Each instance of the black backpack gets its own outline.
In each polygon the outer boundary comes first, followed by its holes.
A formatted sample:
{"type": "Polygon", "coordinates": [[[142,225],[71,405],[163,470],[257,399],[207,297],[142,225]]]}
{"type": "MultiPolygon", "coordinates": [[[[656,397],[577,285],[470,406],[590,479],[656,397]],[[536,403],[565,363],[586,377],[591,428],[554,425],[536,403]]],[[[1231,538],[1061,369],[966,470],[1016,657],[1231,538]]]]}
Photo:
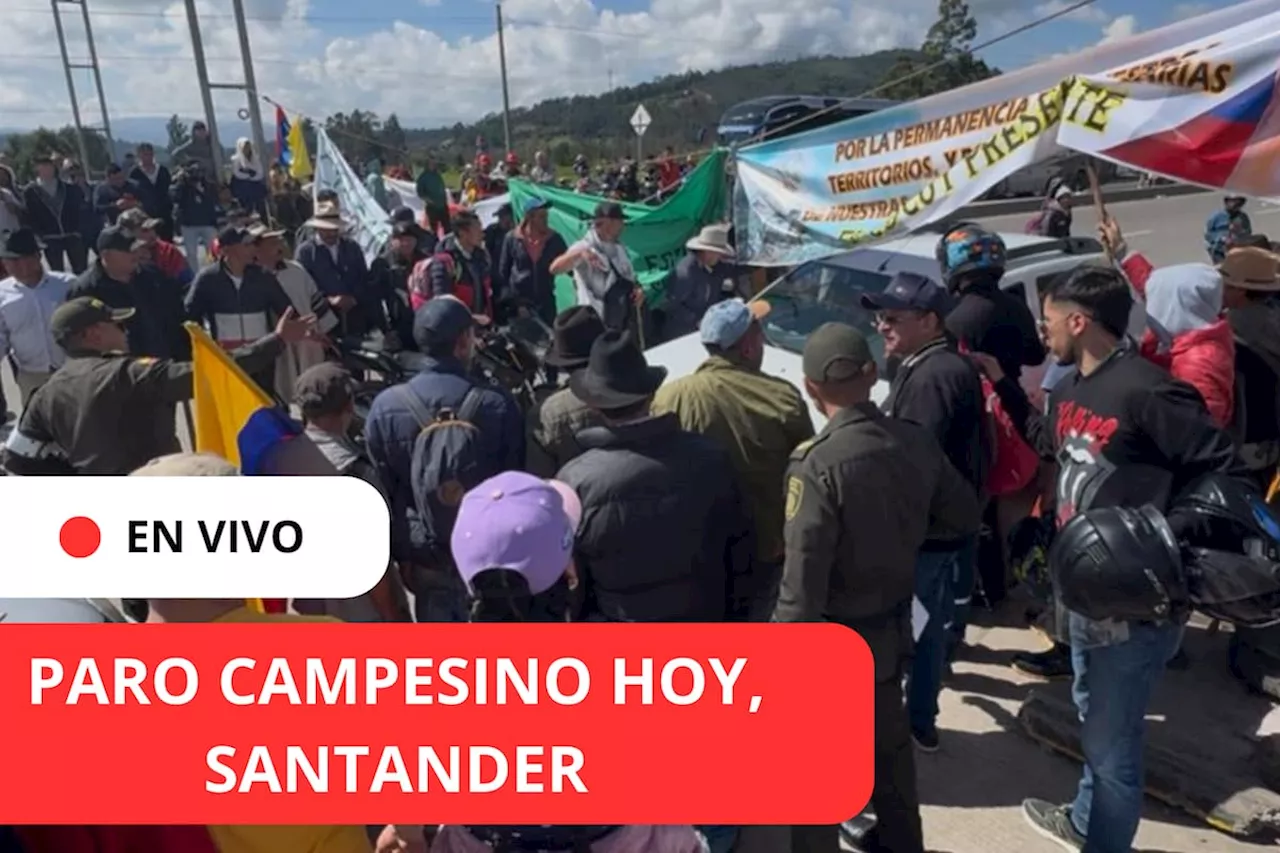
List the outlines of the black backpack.
{"type": "Polygon", "coordinates": [[[446,559],[450,552],[450,539],[463,495],[493,474],[492,464],[485,459],[479,430],[474,421],[482,399],[480,389],[474,386],[468,390],[458,407],[442,407],[432,416],[428,415],[421,399],[406,385],[398,388],[418,422],[420,429],[414,441],[411,459],[410,481],[416,507],[427,534],[427,545],[439,556],[446,559]]]}

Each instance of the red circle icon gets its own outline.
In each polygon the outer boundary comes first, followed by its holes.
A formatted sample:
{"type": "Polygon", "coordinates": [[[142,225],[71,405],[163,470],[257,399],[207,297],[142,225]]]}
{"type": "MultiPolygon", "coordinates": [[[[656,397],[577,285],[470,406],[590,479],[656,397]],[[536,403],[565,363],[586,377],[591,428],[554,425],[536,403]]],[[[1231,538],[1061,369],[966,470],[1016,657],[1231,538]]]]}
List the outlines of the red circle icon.
{"type": "Polygon", "coordinates": [[[85,558],[96,552],[101,542],[101,532],[97,524],[88,517],[79,516],[68,519],[61,527],[59,537],[61,546],[65,553],[74,558],[85,558]]]}

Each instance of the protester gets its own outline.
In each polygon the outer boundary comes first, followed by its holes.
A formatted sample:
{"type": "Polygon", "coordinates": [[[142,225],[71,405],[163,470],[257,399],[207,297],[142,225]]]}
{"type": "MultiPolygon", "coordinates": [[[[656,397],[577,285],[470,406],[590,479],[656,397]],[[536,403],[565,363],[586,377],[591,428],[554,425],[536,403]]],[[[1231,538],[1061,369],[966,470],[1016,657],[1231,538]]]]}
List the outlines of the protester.
{"type": "Polygon", "coordinates": [[[544,322],[550,324],[557,318],[555,276],[550,269],[553,262],[567,251],[564,238],[548,226],[550,203],[534,196],[523,204],[521,224],[505,237],[499,254],[496,278],[501,284],[505,297],[527,306],[544,322]]]}
{"type": "Polygon", "coordinates": [[[634,325],[631,315],[633,307],[643,305],[644,295],[638,284],[629,255],[620,240],[625,224],[625,215],[621,206],[615,202],[602,202],[596,207],[592,226],[585,236],[552,262],[549,269],[553,275],[572,273],[575,282],[576,304],[593,307],[609,329],[623,329],[634,325]]]}
{"type": "Polygon", "coordinates": [[[662,331],[664,339],[676,339],[697,331],[704,314],[711,305],[738,295],[736,279],[739,271],[732,261],[735,251],[728,241],[728,225],[711,225],[702,229],[700,233],[686,242],[687,253],[674,267],[666,280],[662,331]]]}
{"type": "Polygon", "coordinates": [[[556,170],[549,162],[546,152],[540,150],[535,152],[534,163],[529,172],[528,179],[535,184],[552,185],[556,183],[556,170]]]}
{"type": "MultiPolygon", "coordinates": [[[[834,621],[856,630],[871,649],[875,666],[875,783],[871,800],[877,820],[872,848],[907,853],[924,852],[910,726],[904,707],[902,681],[911,653],[911,604],[915,583],[914,565],[926,539],[954,540],[977,533],[980,511],[972,486],[951,466],[937,442],[921,426],[883,416],[869,397],[879,377],[869,344],[854,327],[828,322],[811,333],[803,349],[805,389],[829,421],[816,438],[793,452],[786,485],[785,568],[774,622],[834,621]]],[[[792,853],[825,853],[839,849],[839,826],[795,826],[792,832],[792,853]]]]}
{"type": "MultiPolygon", "coordinates": [[[[508,202],[500,206],[495,212],[494,221],[484,228],[484,246],[486,250],[491,268],[496,269],[500,256],[502,247],[506,237],[514,229],[515,223],[512,205],[508,202]]],[[[495,289],[501,290],[503,282],[499,282],[495,289]]]]}
{"type": "Polygon", "coordinates": [[[89,181],[82,167],[75,160],[65,159],[63,165],[63,176],[66,182],[79,190],[78,229],[80,236],[80,244],[86,255],[85,267],[87,264],[87,256],[88,248],[95,245],[97,237],[105,224],[104,218],[97,213],[94,201],[97,187],[89,181]]]}
{"type": "MultiPolygon", "coordinates": [[[[273,231],[259,225],[249,230],[254,252],[254,264],[272,274],[299,316],[314,314],[317,319],[316,329],[320,336],[328,335],[338,326],[338,319],[309,273],[295,262],[286,258],[285,233],[278,230],[273,231]]],[[[318,339],[305,339],[289,345],[276,364],[274,387],[279,398],[285,401],[292,396],[298,376],[313,366],[325,361],[324,343],[318,339]]]]}
{"type": "Polygon", "coordinates": [[[119,226],[126,229],[136,240],[143,260],[155,268],[161,275],[179,285],[186,286],[193,280],[194,274],[186,256],[177,246],[161,238],[158,233],[164,224],[161,220],[149,217],[140,209],[133,209],[122,214],[118,220],[119,226]]]}
{"type": "MultiPolygon", "coordinates": [[[[1235,472],[1236,462],[1230,438],[1214,423],[1198,393],[1142,357],[1125,337],[1133,300],[1127,280],[1115,269],[1085,265],[1050,283],[1043,305],[1045,337],[1054,360],[1078,367],[1054,388],[1046,416],[1033,412],[1016,381],[1004,374],[998,359],[982,353],[973,356],[987,374],[1011,418],[1043,458],[1059,461],[1056,513],[1059,526],[1092,508],[1153,506],[1163,511],[1172,497],[1200,476],[1215,472],[1235,472]]],[[[1070,643],[1075,680],[1073,695],[1082,718],[1081,738],[1085,767],[1074,803],[1062,807],[1035,799],[1024,801],[1024,815],[1036,831],[1059,843],[1106,853],[1129,852],[1140,820],[1143,795],[1142,764],[1144,715],[1152,690],[1181,643],[1182,625],[1178,622],[1094,622],[1071,612],[1058,628],[1070,643]]],[[[1168,519],[1176,538],[1180,538],[1188,521],[1175,517],[1168,519]]]]}
{"type": "Polygon", "coordinates": [[[140,265],[138,255],[141,244],[127,228],[118,225],[105,228],[98,238],[96,262],[72,284],[68,298],[95,297],[115,309],[137,309],[128,326],[129,351],[134,355],[165,359],[186,360],[191,354],[190,338],[183,325],[186,315],[181,288],[148,265],[140,265]]]}
{"type": "Polygon", "coordinates": [[[389,212],[390,208],[386,184],[383,179],[383,172],[384,166],[381,158],[375,157],[365,165],[366,176],[364,182],[365,188],[381,209],[389,212]]]}
{"type": "MultiPolygon", "coordinates": [[[[248,229],[228,227],[218,235],[220,253],[217,262],[199,271],[187,293],[185,303],[188,316],[208,329],[210,336],[226,349],[235,349],[263,337],[289,310],[296,310],[275,277],[257,264],[253,234],[248,229]]],[[[276,365],[272,362],[249,374],[259,387],[269,392],[275,389],[276,365]]],[[[284,398],[292,391],[291,385],[284,398]]]]}
{"type": "Polygon", "coordinates": [[[1259,491],[1265,494],[1280,458],[1280,297],[1280,259],[1268,251],[1254,247],[1230,250],[1219,268],[1225,288],[1223,300],[1235,345],[1235,379],[1232,429],[1237,441],[1239,458],[1259,491]]]}
{"type": "Polygon", "coordinates": [[[417,220],[414,210],[406,205],[394,210],[389,221],[393,227],[400,224],[411,225],[416,239],[416,251],[420,253],[425,257],[433,254],[439,242],[438,236],[424,228],[417,220]]]}
{"type": "MultiPolygon", "coordinates": [[[[921,426],[935,438],[950,463],[965,478],[977,503],[983,502],[990,455],[986,403],[979,376],[971,363],[957,353],[947,337],[945,319],[953,303],[941,285],[912,273],[899,271],[881,293],[862,296],[863,307],[876,311],[876,326],[883,338],[885,357],[902,359],[881,410],[889,417],[921,426]]],[[[957,539],[927,538],[915,564],[915,595],[928,613],[928,621],[917,640],[909,683],[908,710],[913,741],[925,752],[939,749],[938,699],[948,651],[948,626],[956,622],[956,602],[968,596],[973,585],[976,542],[968,536],[957,539]]]]}
{"type": "Polygon", "coordinates": [[[315,215],[305,224],[315,230],[315,237],[300,244],[294,258],[312,277],[340,320],[339,333],[345,337],[362,337],[374,326],[377,313],[376,296],[368,286],[368,270],[363,252],[358,244],[344,235],[345,227],[337,202],[318,202],[315,215]]]}
{"type": "Polygon", "coordinates": [[[589,306],[575,306],[560,313],[553,321],[553,342],[544,360],[547,367],[565,372],[565,385],[532,407],[527,415],[528,433],[528,452],[527,469],[540,477],[551,478],[570,461],[583,453],[584,449],[577,441],[577,434],[587,428],[605,425],[605,421],[597,412],[576,396],[568,383],[574,373],[588,366],[592,346],[605,330],[598,314],[589,306]]]}
{"type": "Polygon", "coordinates": [[[215,186],[209,180],[199,159],[190,159],[181,171],[176,175],[170,190],[178,224],[181,230],[184,251],[188,262],[193,270],[199,270],[204,264],[204,256],[201,252],[201,245],[212,255],[212,246],[216,235],[218,222],[223,216],[215,186]]]}
{"type": "Polygon", "coordinates": [[[121,213],[134,207],[137,203],[136,199],[137,193],[136,188],[129,182],[127,174],[117,163],[108,164],[105,180],[97,185],[94,194],[94,204],[95,210],[108,226],[115,225],[121,213]]]}
{"type": "MultiPolygon", "coordinates": [[[[310,367],[298,376],[291,396],[303,419],[305,427],[304,435],[316,446],[340,474],[361,479],[373,486],[388,501],[385,489],[365,449],[350,437],[350,428],[355,416],[354,397],[356,382],[350,372],[337,363],[325,362],[310,367]]],[[[324,613],[348,622],[380,622],[409,621],[406,598],[393,563],[384,577],[370,592],[352,599],[295,600],[294,606],[299,612],[324,613]]]]}
{"type": "Polygon", "coordinates": [[[303,194],[297,181],[290,177],[287,171],[277,166],[271,169],[269,179],[273,209],[277,226],[286,232],[286,239],[291,252],[296,248],[295,241],[297,233],[312,215],[313,211],[311,199],[303,194]]]}
{"type": "Polygon", "coordinates": [[[416,349],[412,335],[413,319],[409,283],[415,267],[430,257],[419,249],[419,234],[427,235],[412,219],[412,210],[409,222],[400,221],[393,225],[391,236],[386,247],[370,267],[371,286],[379,295],[382,312],[384,331],[393,335],[393,348],[416,349]]]}
{"type": "Polygon", "coordinates": [[[1144,288],[1147,314],[1173,339],[1166,349],[1154,333],[1149,330],[1141,345],[1143,354],[1168,370],[1174,378],[1189,384],[1200,393],[1216,423],[1224,427],[1230,424],[1234,410],[1235,346],[1230,325],[1222,315],[1224,288],[1221,273],[1206,264],[1183,264],[1156,269],[1149,277],[1144,288]]]}
{"type": "Polygon", "coordinates": [[[21,226],[21,219],[24,212],[23,201],[23,194],[18,188],[13,170],[9,166],[0,164],[0,238],[12,231],[18,230],[21,226]]]}
{"type": "Polygon", "coordinates": [[[663,156],[659,163],[659,189],[665,191],[675,188],[680,184],[683,176],[673,147],[667,146],[664,150],[663,156]]]}
{"type": "Polygon", "coordinates": [[[1211,262],[1217,264],[1224,260],[1230,243],[1239,243],[1253,232],[1250,218],[1244,209],[1247,200],[1244,196],[1229,195],[1223,197],[1223,208],[1210,215],[1206,222],[1204,239],[1211,262]]]}
{"type": "Polygon", "coordinates": [[[792,383],[761,373],[766,342],[758,319],[767,309],[767,302],[746,303],[735,299],[713,305],[701,319],[700,338],[709,356],[693,374],[660,387],[653,404],[653,414],[675,413],[683,429],[711,438],[727,452],[752,515],[756,533],[757,548],[753,571],[758,589],[750,610],[752,621],[768,621],[775,606],[784,561],[782,484],[790,455],[798,445],[814,437],[814,427],[802,396],[792,383]]]}
{"type": "MultiPolygon", "coordinates": [[[[95,298],[72,298],[53,312],[49,331],[68,359],[32,397],[6,447],[5,468],[16,475],[67,474],[123,476],[149,460],[181,449],[175,434],[174,404],[193,398],[192,363],[136,356],[130,353],[129,341],[122,324],[137,318],[134,308],[116,309],[95,298]]],[[[254,372],[272,363],[286,344],[307,337],[314,328],[314,317],[298,317],[291,308],[277,323],[274,332],[230,354],[244,370],[254,372]]]]}
{"type": "Polygon", "coordinates": [[[142,143],[137,148],[137,163],[129,174],[128,178],[133,187],[139,204],[150,218],[158,219],[163,223],[158,230],[162,239],[169,241],[173,240],[172,203],[170,197],[171,174],[165,166],[156,162],[154,148],[150,143],[142,143]]]}
{"type": "Polygon", "coordinates": [[[267,174],[249,139],[241,138],[236,141],[235,151],[231,159],[229,186],[232,195],[239,206],[264,218],[268,215],[266,204],[268,192],[266,180],[267,174]]]}
{"type": "Polygon", "coordinates": [[[1070,186],[1062,179],[1055,179],[1050,182],[1047,194],[1042,203],[1041,209],[1033,219],[1027,231],[1040,236],[1058,239],[1070,237],[1072,222],[1072,209],[1074,202],[1074,194],[1070,186]]]}
{"type": "Polygon", "coordinates": [[[465,304],[474,315],[491,319],[494,315],[494,297],[491,265],[483,244],[485,234],[478,217],[470,211],[461,211],[452,218],[452,233],[443,240],[425,267],[428,293],[422,293],[417,282],[411,297],[415,311],[427,300],[446,295],[455,296],[465,304]]]}
{"type": "Polygon", "coordinates": [[[49,323],[57,307],[63,303],[74,279],[69,273],[44,271],[39,242],[33,230],[24,228],[9,233],[3,239],[0,256],[10,277],[0,280],[0,357],[10,360],[25,408],[33,394],[65,360],[64,352],[50,334],[49,323]]]}
{"type": "Polygon", "coordinates": [[[23,191],[23,215],[44,246],[44,257],[50,269],[59,272],[64,271],[68,265],[75,274],[83,273],[87,265],[87,250],[80,235],[81,189],[59,178],[53,155],[45,154],[35,159],[36,177],[23,191]]]}
{"type": "Polygon", "coordinates": [[[443,234],[451,229],[448,192],[438,166],[436,158],[432,155],[427,161],[417,178],[415,186],[417,195],[424,205],[425,227],[434,234],[443,234]]]}
{"type": "Polygon", "coordinates": [[[629,333],[611,329],[594,341],[587,366],[571,375],[568,385],[576,397],[598,412],[606,424],[580,431],[576,438],[586,451],[563,467],[556,478],[570,485],[581,498],[585,510],[575,549],[578,569],[587,585],[586,618],[596,621],[746,621],[758,593],[752,567],[755,546],[751,525],[728,453],[710,438],[683,431],[675,414],[652,415],[651,402],[666,375],[666,368],[650,367],[629,333]]]}
{"type": "Polygon", "coordinates": [[[192,123],[190,137],[187,142],[180,145],[171,152],[171,162],[189,164],[193,162],[198,164],[203,174],[213,176],[218,175],[218,169],[213,154],[214,141],[204,121],[197,120],[192,123]]]}
{"type": "Polygon", "coordinates": [[[454,297],[438,297],[427,302],[414,316],[414,339],[425,358],[422,370],[406,382],[384,390],[373,400],[365,427],[366,447],[390,498],[392,525],[392,554],[409,589],[415,594],[415,615],[418,622],[465,622],[465,605],[448,550],[449,519],[423,517],[412,465],[419,450],[419,434],[446,410],[474,426],[476,444],[470,444],[481,477],[523,467],[525,454],[524,419],[511,396],[492,386],[478,384],[468,375],[475,347],[474,318],[466,306],[454,297]],[[475,415],[466,418],[469,397],[475,415]]]}

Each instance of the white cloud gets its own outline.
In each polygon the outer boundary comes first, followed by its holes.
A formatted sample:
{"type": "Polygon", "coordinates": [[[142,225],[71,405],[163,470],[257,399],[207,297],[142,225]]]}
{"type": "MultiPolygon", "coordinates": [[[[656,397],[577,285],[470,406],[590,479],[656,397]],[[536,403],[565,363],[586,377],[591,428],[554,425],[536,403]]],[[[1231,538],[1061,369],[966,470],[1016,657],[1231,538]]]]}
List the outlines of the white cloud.
{"type": "MultiPolygon", "coordinates": [[[[548,97],[605,92],[609,84],[626,85],[677,72],[827,53],[849,55],[918,44],[936,13],[936,0],[797,0],[781,5],[775,0],[651,0],[642,12],[616,12],[590,0],[509,0],[502,5],[512,105],[528,105],[548,97]]],[[[486,26],[482,35],[457,37],[455,29],[432,30],[394,19],[388,3],[352,4],[350,16],[387,16],[380,30],[325,36],[323,20],[308,21],[308,0],[246,0],[258,88],[293,111],[316,116],[358,108],[384,114],[397,111],[406,125],[439,125],[472,120],[501,106],[497,37],[486,26]]],[[[183,2],[167,0],[159,10],[154,0],[94,0],[91,11],[110,111],[114,118],[179,114],[193,117],[202,113],[183,2]]],[[[6,44],[19,46],[0,58],[0,124],[21,126],[66,123],[70,117],[50,11],[38,0],[15,0],[24,6],[5,14],[6,44]]],[[[214,83],[241,81],[237,36],[226,0],[197,0],[205,53],[214,83]]],[[[1051,0],[1033,8],[1020,0],[973,0],[971,6],[987,36],[1062,7],[1061,0],[1051,0]]],[[[236,92],[218,92],[214,98],[220,116],[241,108],[245,99],[236,92]]],[[[93,123],[97,105],[86,74],[79,86],[87,122],[93,123]]],[[[67,24],[72,56],[85,55],[79,26],[67,24]]],[[[478,28],[492,6],[478,3],[467,21],[478,28]]],[[[440,0],[417,0],[417,4],[395,6],[408,17],[418,5],[434,6],[440,0]]]]}
{"type": "Polygon", "coordinates": [[[1190,19],[1206,13],[1214,9],[1213,4],[1202,2],[1186,2],[1174,5],[1171,14],[1171,20],[1178,21],[1190,19]]]}
{"type": "Polygon", "coordinates": [[[1121,15],[1109,22],[1103,29],[1103,37],[1100,43],[1104,44],[1122,40],[1135,34],[1139,30],[1136,17],[1132,15],[1121,15]]]}

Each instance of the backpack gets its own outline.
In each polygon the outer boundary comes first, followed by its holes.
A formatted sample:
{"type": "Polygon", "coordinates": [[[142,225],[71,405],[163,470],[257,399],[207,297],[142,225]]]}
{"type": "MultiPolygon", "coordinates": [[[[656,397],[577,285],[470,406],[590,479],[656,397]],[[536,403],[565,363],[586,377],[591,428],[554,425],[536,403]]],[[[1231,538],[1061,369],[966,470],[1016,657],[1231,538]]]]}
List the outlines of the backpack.
{"type": "Polygon", "coordinates": [[[414,441],[411,458],[410,481],[416,507],[427,535],[427,544],[445,566],[450,563],[450,540],[462,496],[493,473],[480,445],[480,432],[474,421],[482,399],[479,387],[470,387],[458,408],[442,407],[431,417],[427,414],[423,403],[411,389],[403,385],[397,387],[418,422],[420,430],[414,441]]]}
{"type": "MultiPolygon", "coordinates": [[[[1021,491],[1032,481],[1038,471],[1039,457],[1018,432],[1009,415],[1005,410],[993,385],[984,374],[980,374],[982,393],[986,403],[988,421],[986,433],[989,439],[990,463],[987,475],[987,493],[993,497],[999,497],[1021,491]]],[[[961,342],[958,348],[962,354],[967,354],[970,350],[961,342]]]]}

